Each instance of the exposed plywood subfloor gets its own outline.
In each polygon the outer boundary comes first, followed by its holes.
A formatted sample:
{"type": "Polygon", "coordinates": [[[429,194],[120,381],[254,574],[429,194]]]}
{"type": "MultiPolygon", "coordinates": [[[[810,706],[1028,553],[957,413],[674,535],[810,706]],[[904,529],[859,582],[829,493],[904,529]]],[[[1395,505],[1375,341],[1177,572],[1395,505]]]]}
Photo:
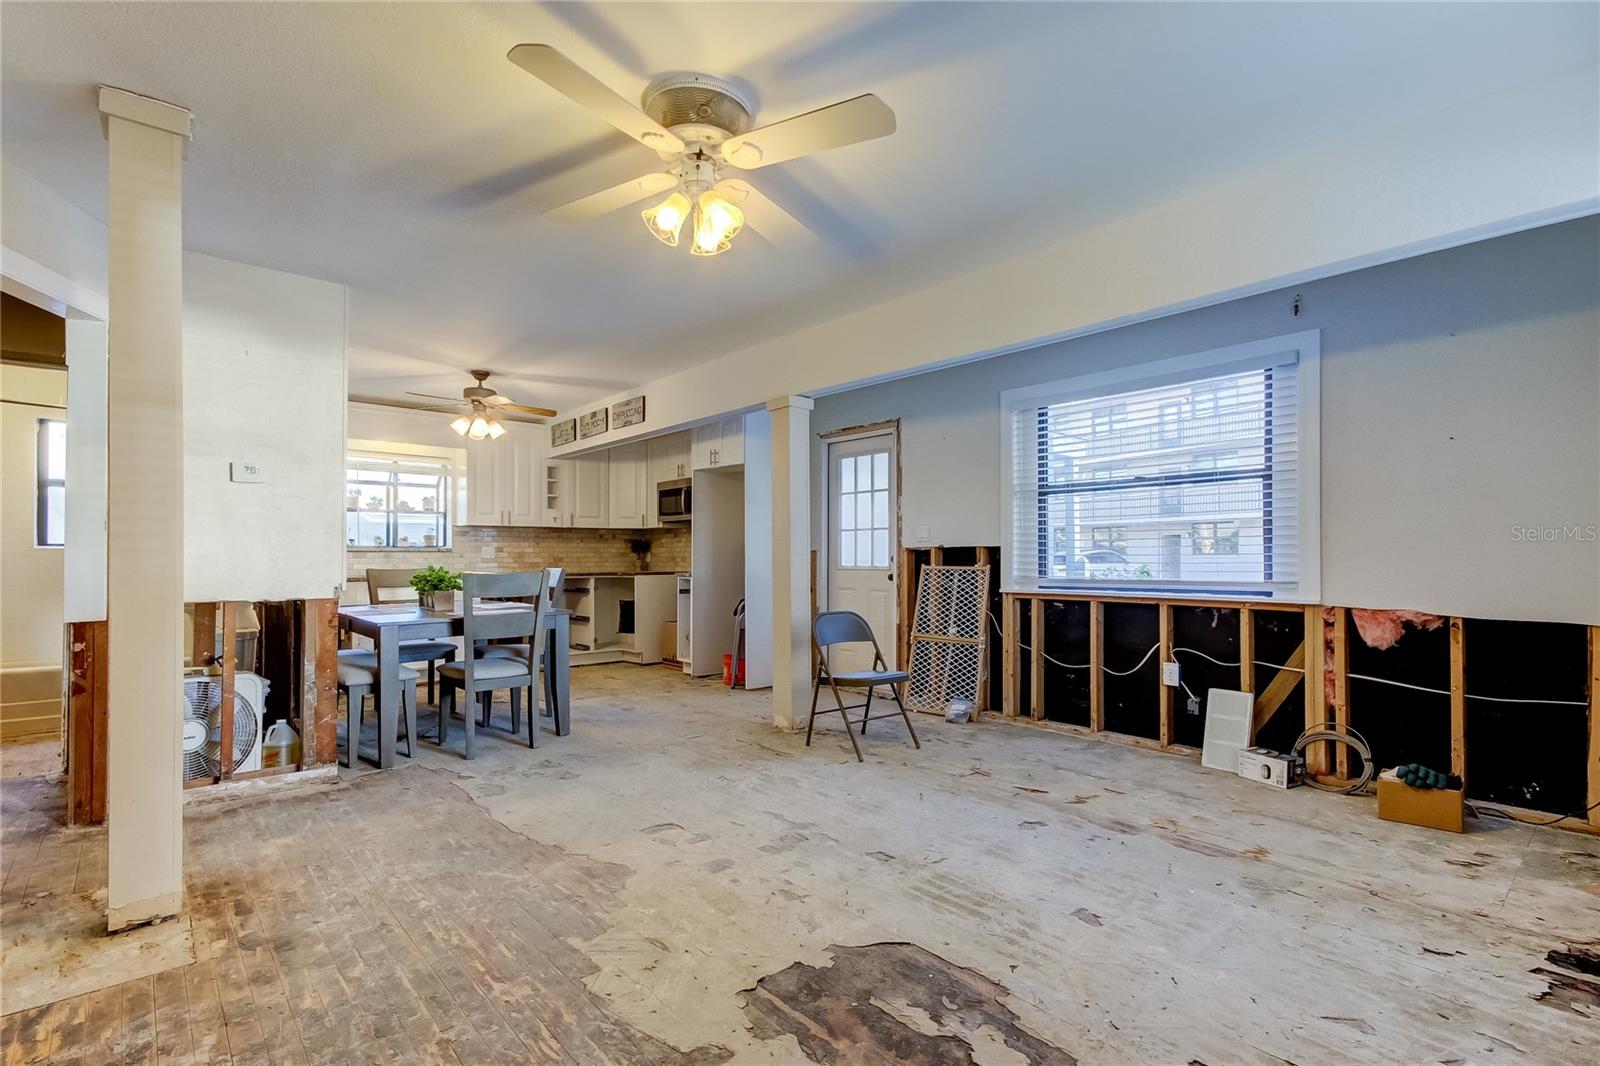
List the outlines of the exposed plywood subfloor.
{"type": "MultiPolygon", "coordinates": [[[[1001,989],[997,1002],[1026,1033],[1080,1062],[1591,1062],[1600,1051],[1600,1018],[1540,995],[1547,952],[1600,935],[1600,840],[1502,823],[1460,838],[1376,821],[1370,801],[1272,791],[1171,757],[994,722],[964,728],[920,717],[924,748],[914,752],[891,722],[874,725],[859,766],[833,724],[810,748],[766,725],[766,699],[648,668],[608,667],[576,671],[575,733],[535,751],[490,732],[472,764],[426,745],[418,762],[312,794],[188,816],[188,869],[198,963],[4,1019],[6,1062],[57,1048],[56,1061],[259,1061],[803,1063],[811,1060],[792,1037],[752,1033],[741,993],[797,964],[819,974],[836,965],[828,946],[906,942],[1001,989]]],[[[883,988],[881,1008],[913,1029],[939,1025],[909,988],[883,988]]]]}

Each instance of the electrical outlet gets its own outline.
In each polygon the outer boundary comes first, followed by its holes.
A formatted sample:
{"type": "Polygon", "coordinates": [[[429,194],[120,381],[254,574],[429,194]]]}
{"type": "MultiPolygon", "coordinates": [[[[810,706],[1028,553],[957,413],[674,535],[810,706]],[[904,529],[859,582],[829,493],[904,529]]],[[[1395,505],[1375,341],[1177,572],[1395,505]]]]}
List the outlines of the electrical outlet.
{"type": "Polygon", "coordinates": [[[921,525],[917,527],[916,534],[917,543],[924,544],[928,542],[930,538],[930,528],[926,525],[921,525]]]}
{"type": "Polygon", "coordinates": [[[491,544],[481,546],[480,553],[480,560],[494,560],[496,557],[496,546],[491,544]]]}
{"type": "Polygon", "coordinates": [[[1178,662],[1163,662],[1161,672],[1162,684],[1171,687],[1176,687],[1180,685],[1180,670],[1178,662]]]}

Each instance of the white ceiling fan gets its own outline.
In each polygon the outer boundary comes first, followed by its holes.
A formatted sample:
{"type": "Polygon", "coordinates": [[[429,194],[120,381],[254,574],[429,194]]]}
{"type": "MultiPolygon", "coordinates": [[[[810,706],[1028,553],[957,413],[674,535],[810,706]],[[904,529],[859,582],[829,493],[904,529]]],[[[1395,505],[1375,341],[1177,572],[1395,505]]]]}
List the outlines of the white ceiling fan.
{"type": "Polygon", "coordinates": [[[557,414],[556,410],[519,404],[500,394],[485,384],[492,372],[480,369],[468,371],[477,384],[463,388],[460,400],[438,395],[412,392],[406,394],[426,399],[446,401],[443,405],[430,406],[422,409],[441,411],[458,410],[464,412],[450,424],[457,434],[476,440],[500,437],[506,430],[493,415],[514,412],[552,418],[557,414]]]}
{"type": "Polygon", "coordinates": [[[512,62],[661,156],[667,167],[553,209],[547,215],[558,220],[582,220],[608,213],[662,192],[667,198],[642,213],[646,226],[663,244],[677,246],[684,223],[693,217],[691,252],[705,257],[725,251],[751,212],[751,226],[781,248],[799,248],[817,239],[806,226],[742,178],[724,176],[725,169],[751,170],[890,134],[897,128],[894,113],[881,99],[869,93],[750,131],[751,105],[735,86],[710,75],[696,73],[666,74],[649,83],[638,109],[553,47],[545,44],[520,44],[507,53],[512,62]]]}

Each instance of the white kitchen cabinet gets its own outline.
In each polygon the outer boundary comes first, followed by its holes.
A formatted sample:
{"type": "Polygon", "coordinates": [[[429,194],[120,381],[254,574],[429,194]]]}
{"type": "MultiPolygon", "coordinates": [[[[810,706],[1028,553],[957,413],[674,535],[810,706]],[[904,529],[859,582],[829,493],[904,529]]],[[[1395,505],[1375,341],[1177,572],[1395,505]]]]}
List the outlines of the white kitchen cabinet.
{"type": "Polygon", "coordinates": [[[579,457],[569,461],[568,472],[571,476],[572,526],[600,529],[609,525],[608,456],[603,452],[597,454],[579,457]]]}
{"type": "Polygon", "coordinates": [[[506,496],[507,526],[534,526],[542,524],[541,496],[538,478],[542,463],[537,441],[520,432],[514,437],[508,433],[505,438],[492,444],[503,449],[501,460],[510,466],[510,482],[506,496]]]}
{"type": "Polygon", "coordinates": [[[571,477],[567,461],[544,458],[538,465],[538,476],[541,481],[541,524],[548,526],[564,526],[568,524],[571,510],[571,477]]]}
{"type": "Polygon", "coordinates": [[[607,473],[609,505],[608,512],[609,524],[612,528],[635,529],[644,527],[646,523],[647,501],[647,449],[644,441],[616,446],[604,453],[610,466],[607,473]]]}
{"type": "Polygon", "coordinates": [[[488,526],[533,526],[545,523],[538,477],[543,464],[538,441],[529,436],[514,437],[508,433],[502,440],[467,441],[467,500],[465,517],[456,524],[488,526]]]}
{"type": "Polygon", "coordinates": [[[657,490],[661,482],[690,478],[693,469],[692,433],[686,431],[652,439],[647,442],[646,526],[653,528],[661,525],[658,512],[659,499],[657,490]]]}
{"type": "Polygon", "coordinates": [[[467,441],[467,503],[464,518],[457,524],[470,525],[496,526],[506,524],[507,501],[510,491],[512,464],[491,441],[467,441]]]}
{"type": "Polygon", "coordinates": [[[736,416],[698,427],[694,431],[693,463],[696,470],[743,466],[743,416],[736,416]]]}

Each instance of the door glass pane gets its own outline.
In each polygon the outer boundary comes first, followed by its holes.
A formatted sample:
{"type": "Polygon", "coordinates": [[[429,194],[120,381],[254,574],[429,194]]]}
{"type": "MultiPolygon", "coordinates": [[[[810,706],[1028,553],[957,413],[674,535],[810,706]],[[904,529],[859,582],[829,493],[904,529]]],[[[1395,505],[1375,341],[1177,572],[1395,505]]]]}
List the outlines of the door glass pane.
{"type": "Polygon", "coordinates": [[[51,545],[64,545],[65,510],[64,485],[50,485],[46,489],[45,543],[51,545]]]}
{"type": "Polygon", "coordinates": [[[852,493],[845,493],[840,496],[839,509],[839,529],[844,530],[854,530],[856,526],[856,495],[852,493]]]}
{"type": "Polygon", "coordinates": [[[858,491],[866,491],[872,489],[871,476],[871,466],[870,457],[866,456],[857,457],[856,486],[858,491]]]}
{"type": "Polygon", "coordinates": [[[864,566],[872,566],[872,533],[868,530],[861,530],[856,533],[856,551],[857,565],[864,566]]]}
{"type": "Polygon", "coordinates": [[[889,563],[889,536],[887,530],[875,530],[873,534],[873,565],[877,567],[887,567],[889,563]]]}
{"type": "Polygon", "coordinates": [[[855,536],[854,531],[841,531],[840,538],[840,565],[846,567],[854,567],[855,563],[855,536]]]}
{"type": "Polygon", "coordinates": [[[66,475],[65,460],[65,444],[66,422],[51,420],[46,423],[46,477],[52,480],[65,480],[66,475]]]}
{"type": "Polygon", "coordinates": [[[840,479],[839,492],[844,493],[851,493],[855,491],[855,460],[851,457],[846,457],[840,461],[840,479]]]}
{"type": "Polygon", "coordinates": [[[874,500],[872,525],[874,528],[887,529],[889,524],[888,513],[888,493],[885,489],[874,493],[874,500]]]}
{"type": "Polygon", "coordinates": [[[879,452],[872,456],[874,471],[873,488],[886,490],[888,486],[888,452],[879,452]]]}

